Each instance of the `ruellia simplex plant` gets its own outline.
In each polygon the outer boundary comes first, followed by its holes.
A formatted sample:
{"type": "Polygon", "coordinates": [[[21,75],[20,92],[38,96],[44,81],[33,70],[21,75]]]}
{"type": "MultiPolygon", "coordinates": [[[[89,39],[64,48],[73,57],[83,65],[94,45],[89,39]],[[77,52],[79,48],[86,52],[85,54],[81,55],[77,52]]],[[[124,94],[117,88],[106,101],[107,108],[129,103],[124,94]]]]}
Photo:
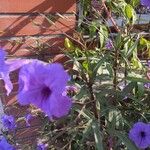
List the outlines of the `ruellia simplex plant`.
{"type": "Polygon", "coordinates": [[[66,71],[60,63],[48,63],[35,59],[5,59],[7,54],[2,48],[0,51],[0,73],[1,77],[4,81],[8,96],[13,88],[9,77],[9,73],[19,68],[19,89],[17,95],[17,100],[19,104],[23,106],[28,105],[31,107],[31,111],[21,119],[13,116],[5,114],[1,119],[4,127],[0,143],[0,147],[5,150],[22,149],[50,149],[93,150],[128,150],[148,149],[150,146],[150,128],[149,119],[150,115],[149,88],[150,88],[149,61],[145,64],[138,58],[139,50],[145,50],[147,54],[147,58],[149,58],[150,44],[148,31],[134,31],[134,26],[138,22],[136,11],[140,6],[145,8],[150,7],[150,0],[134,0],[130,1],[126,0],[108,0],[94,1],[93,4],[98,3],[100,4],[98,11],[91,7],[91,1],[87,0],[81,0],[81,6],[84,6],[83,15],[79,20],[79,31],[76,30],[73,37],[67,36],[65,40],[63,52],[69,59],[64,65],[66,69],[69,63],[70,68],[66,71]],[[14,141],[12,136],[5,131],[12,131],[16,130],[18,122],[24,120],[27,127],[30,127],[30,122],[34,116],[39,116],[43,123],[36,145],[20,145],[14,141]],[[116,18],[121,17],[123,21],[121,26],[117,24],[116,18]],[[92,9],[92,22],[88,17],[92,9]],[[110,26],[111,23],[114,29],[110,26]]]}

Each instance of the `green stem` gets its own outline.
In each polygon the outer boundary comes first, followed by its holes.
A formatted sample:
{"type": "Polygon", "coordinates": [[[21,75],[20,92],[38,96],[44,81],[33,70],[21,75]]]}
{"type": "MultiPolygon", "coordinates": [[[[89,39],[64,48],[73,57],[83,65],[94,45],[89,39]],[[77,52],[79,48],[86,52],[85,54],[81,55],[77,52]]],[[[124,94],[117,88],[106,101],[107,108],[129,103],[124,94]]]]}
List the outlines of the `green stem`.
{"type": "Polygon", "coordinates": [[[97,120],[98,118],[98,114],[96,104],[95,98],[93,90],[92,84],[89,80],[88,86],[90,94],[90,101],[93,101],[93,109],[92,107],[94,115],[97,120]]]}

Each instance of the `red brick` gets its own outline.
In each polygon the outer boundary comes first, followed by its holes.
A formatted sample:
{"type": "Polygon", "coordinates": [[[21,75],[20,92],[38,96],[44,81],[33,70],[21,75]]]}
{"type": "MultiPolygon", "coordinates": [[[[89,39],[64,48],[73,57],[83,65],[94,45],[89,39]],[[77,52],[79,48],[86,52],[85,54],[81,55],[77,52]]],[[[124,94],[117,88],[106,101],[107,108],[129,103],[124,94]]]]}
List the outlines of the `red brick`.
{"type": "Polygon", "coordinates": [[[1,37],[14,36],[23,36],[27,35],[29,36],[36,35],[40,35],[57,34],[61,34],[65,32],[66,33],[70,32],[70,33],[74,31],[72,30],[70,30],[75,28],[75,16],[72,16],[65,18],[56,17],[53,21],[55,23],[49,23],[45,17],[43,16],[29,16],[15,15],[7,16],[3,15],[5,16],[0,16],[0,31],[1,31],[0,35],[1,37]]]}
{"type": "Polygon", "coordinates": [[[76,0],[24,0],[1,0],[0,3],[0,13],[31,13],[36,12],[45,13],[49,13],[49,12],[53,13],[57,12],[62,13],[70,12],[69,13],[74,11],[75,13],[76,9],[76,0]]]}
{"type": "Polygon", "coordinates": [[[56,54],[60,53],[60,48],[63,48],[64,44],[64,37],[51,37],[44,36],[37,38],[33,38],[31,37],[23,39],[24,38],[18,38],[10,39],[12,38],[5,40],[0,40],[0,47],[1,47],[7,51],[9,55],[14,56],[29,56],[39,54],[40,56],[41,52],[43,54],[50,54],[48,55],[56,54]],[[43,48],[42,51],[39,47],[40,44],[43,48]]]}

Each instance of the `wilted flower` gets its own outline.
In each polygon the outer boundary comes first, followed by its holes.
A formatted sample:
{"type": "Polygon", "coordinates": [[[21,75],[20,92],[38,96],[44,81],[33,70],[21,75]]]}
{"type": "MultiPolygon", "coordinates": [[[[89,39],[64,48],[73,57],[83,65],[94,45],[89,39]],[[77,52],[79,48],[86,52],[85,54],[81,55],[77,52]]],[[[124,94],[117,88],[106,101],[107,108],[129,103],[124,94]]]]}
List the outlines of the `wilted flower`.
{"type": "Polygon", "coordinates": [[[19,76],[19,89],[18,100],[21,105],[25,105],[32,104],[39,108],[44,112],[51,118],[54,116],[54,117],[58,117],[58,118],[68,114],[69,111],[71,107],[71,100],[68,96],[63,96],[62,94],[65,89],[67,82],[69,79],[69,75],[65,71],[61,65],[57,63],[49,64],[44,63],[39,61],[35,61],[31,63],[23,66],[20,71],[19,76]]]}
{"type": "Polygon", "coordinates": [[[15,148],[11,145],[9,144],[5,138],[4,136],[0,141],[0,150],[15,150],[15,148]]]}
{"type": "Polygon", "coordinates": [[[10,80],[9,73],[13,71],[18,69],[23,66],[23,65],[28,63],[32,61],[31,60],[25,59],[15,59],[5,60],[5,58],[7,54],[3,49],[0,49],[0,78],[2,78],[3,79],[5,84],[5,88],[7,91],[7,95],[9,95],[13,88],[13,86],[10,80]]]}
{"type": "Polygon", "coordinates": [[[141,2],[140,0],[141,4],[147,7],[150,7],[150,0],[141,0],[141,2]]]}
{"type": "Polygon", "coordinates": [[[25,116],[26,126],[29,127],[30,125],[29,121],[32,119],[32,116],[33,118],[32,114],[28,114],[25,116]]]}
{"type": "Polygon", "coordinates": [[[142,148],[143,148],[143,149],[148,147],[150,144],[150,125],[146,124],[142,122],[139,122],[135,123],[133,127],[130,131],[129,134],[129,138],[135,143],[137,147],[142,148]]]}
{"type": "Polygon", "coordinates": [[[63,96],[69,95],[73,95],[77,93],[77,87],[73,85],[70,85],[65,87],[65,91],[63,92],[63,96]]]}
{"type": "Polygon", "coordinates": [[[145,83],[144,86],[145,88],[149,89],[150,87],[150,83],[145,83]]]}
{"type": "Polygon", "coordinates": [[[46,144],[41,143],[37,145],[37,150],[46,150],[46,144]]]}
{"type": "Polygon", "coordinates": [[[150,69],[150,60],[148,60],[147,65],[150,69]]]}
{"type": "Polygon", "coordinates": [[[107,49],[112,49],[113,47],[113,45],[112,40],[109,39],[106,43],[106,45],[105,45],[107,49]]]}
{"type": "Polygon", "coordinates": [[[1,119],[3,126],[7,129],[14,130],[16,127],[16,125],[14,117],[11,115],[3,115],[1,119]]]}

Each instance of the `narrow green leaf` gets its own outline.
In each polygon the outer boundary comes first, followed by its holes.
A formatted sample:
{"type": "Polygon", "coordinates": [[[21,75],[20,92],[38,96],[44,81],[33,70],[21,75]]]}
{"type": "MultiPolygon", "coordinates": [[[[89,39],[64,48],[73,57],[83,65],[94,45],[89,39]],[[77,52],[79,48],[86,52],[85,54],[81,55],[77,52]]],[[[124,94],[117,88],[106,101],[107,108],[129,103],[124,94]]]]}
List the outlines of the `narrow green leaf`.
{"type": "Polygon", "coordinates": [[[125,14],[131,23],[135,23],[136,19],[136,13],[132,6],[129,4],[128,3],[125,7],[125,14]]]}
{"type": "Polygon", "coordinates": [[[138,148],[133,144],[125,133],[117,131],[116,130],[114,134],[126,145],[129,150],[138,150],[138,148]]]}
{"type": "Polygon", "coordinates": [[[125,8],[125,12],[127,17],[130,19],[133,17],[133,7],[131,5],[127,4],[125,8]]]}
{"type": "Polygon", "coordinates": [[[100,127],[98,125],[95,121],[93,121],[92,126],[94,134],[95,141],[97,150],[104,150],[102,140],[102,136],[100,131],[100,127]]]}
{"type": "Polygon", "coordinates": [[[103,57],[98,61],[96,66],[94,67],[93,72],[93,77],[94,79],[96,75],[98,70],[102,65],[105,61],[108,56],[109,55],[106,55],[103,57]]]}
{"type": "Polygon", "coordinates": [[[142,78],[131,77],[127,77],[126,79],[133,82],[140,82],[145,83],[150,82],[150,80],[149,80],[142,78]]]}

